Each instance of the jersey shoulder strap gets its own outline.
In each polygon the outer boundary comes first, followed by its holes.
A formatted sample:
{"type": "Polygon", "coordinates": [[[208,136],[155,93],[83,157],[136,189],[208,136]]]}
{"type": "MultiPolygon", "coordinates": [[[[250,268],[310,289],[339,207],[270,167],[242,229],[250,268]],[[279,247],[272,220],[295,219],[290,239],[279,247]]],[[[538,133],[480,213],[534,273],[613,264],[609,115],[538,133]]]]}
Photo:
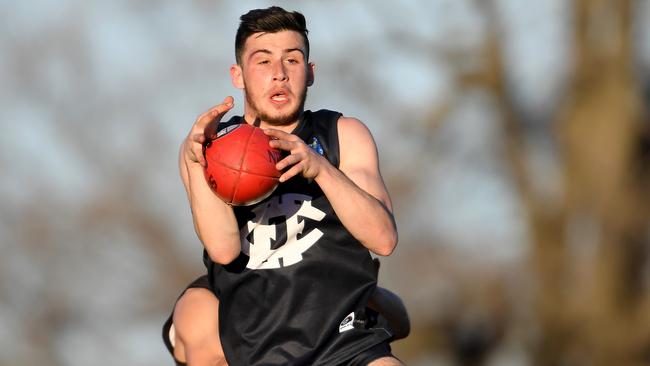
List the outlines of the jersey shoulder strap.
{"type": "Polygon", "coordinates": [[[339,112],[322,109],[314,112],[306,111],[305,117],[311,126],[312,136],[309,141],[305,141],[310,147],[316,150],[327,158],[333,166],[339,168],[340,158],[338,131],[338,120],[343,115],[339,112]],[[318,150],[320,146],[322,152],[318,150]]]}
{"type": "Polygon", "coordinates": [[[221,121],[217,126],[217,132],[221,131],[231,126],[241,124],[246,122],[242,116],[233,116],[227,121],[221,121]]]}

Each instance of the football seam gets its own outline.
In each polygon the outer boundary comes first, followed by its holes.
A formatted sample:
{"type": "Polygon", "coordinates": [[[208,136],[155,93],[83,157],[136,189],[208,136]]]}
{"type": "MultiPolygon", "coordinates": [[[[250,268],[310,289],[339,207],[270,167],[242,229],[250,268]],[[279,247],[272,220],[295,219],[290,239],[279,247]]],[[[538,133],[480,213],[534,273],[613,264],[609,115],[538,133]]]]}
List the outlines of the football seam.
{"type": "Polygon", "coordinates": [[[248,137],[243,149],[243,153],[240,160],[239,165],[239,169],[236,171],[238,171],[237,178],[234,185],[233,195],[231,199],[232,203],[235,199],[239,190],[239,181],[241,178],[242,169],[243,165],[245,159],[248,154],[248,147],[253,136],[256,130],[255,131],[255,126],[252,127],[254,127],[248,137]]]}
{"type": "Polygon", "coordinates": [[[229,169],[232,170],[239,172],[238,179],[242,172],[248,174],[257,176],[270,178],[279,179],[279,176],[273,176],[269,175],[259,174],[245,170],[235,168],[229,165],[224,164],[218,161],[216,161],[211,163],[216,164],[229,169]]]}
{"type": "Polygon", "coordinates": [[[241,156],[239,163],[239,167],[237,170],[237,174],[238,172],[236,179],[234,183],[234,188],[231,199],[230,200],[231,203],[235,201],[235,197],[237,196],[239,184],[239,180],[241,179],[241,175],[243,163],[247,154],[248,145],[249,145],[255,130],[253,130],[249,135],[243,149],[243,153],[241,156]]]}

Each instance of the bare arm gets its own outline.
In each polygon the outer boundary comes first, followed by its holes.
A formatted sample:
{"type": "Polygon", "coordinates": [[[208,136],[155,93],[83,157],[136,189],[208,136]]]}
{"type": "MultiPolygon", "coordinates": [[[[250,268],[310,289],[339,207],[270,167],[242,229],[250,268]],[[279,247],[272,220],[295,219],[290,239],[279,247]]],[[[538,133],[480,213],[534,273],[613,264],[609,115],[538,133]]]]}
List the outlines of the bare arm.
{"type": "Polygon", "coordinates": [[[240,240],[238,226],[232,208],[216,196],[209,187],[204,175],[205,162],[202,151],[202,145],[205,140],[206,131],[214,127],[226,112],[232,108],[232,98],[228,97],[223,103],[211,109],[198,118],[187,137],[181,145],[179,157],[179,170],[190,203],[195,230],[212,260],[217,263],[224,264],[230,263],[240,254],[240,240]]]}
{"type": "Polygon", "coordinates": [[[339,131],[340,158],[341,162],[338,170],[323,157],[312,150],[298,137],[278,130],[266,130],[268,135],[278,139],[271,141],[271,146],[292,152],[289,156],[278,163],[278,170],[291,166],[279,179],[284,181],[298,174],[315,181],[322,189],[343,224],[354,237],[375,254],[391,255],[397,243],[397,232],[392,210],[392,205],[379,171],[378,158],[376,146],[369,131],[359,120],[351,118],[341,118],[338,123],[339,131]]]}
{"type": "Polygon", "coordinates": [[[397,230],[392,211],[392,204],[379,170],[379,165],[377,148],[370,132],[363,123],[356,119],[350,118],[340,118],[338,123],[340,154],[340,171],[331,166],[321,172],[323,175],[315,179],[328,197],[339,217],[347,229],[370,250],[379,255],[390,255],[397,244],[397,230]]]}

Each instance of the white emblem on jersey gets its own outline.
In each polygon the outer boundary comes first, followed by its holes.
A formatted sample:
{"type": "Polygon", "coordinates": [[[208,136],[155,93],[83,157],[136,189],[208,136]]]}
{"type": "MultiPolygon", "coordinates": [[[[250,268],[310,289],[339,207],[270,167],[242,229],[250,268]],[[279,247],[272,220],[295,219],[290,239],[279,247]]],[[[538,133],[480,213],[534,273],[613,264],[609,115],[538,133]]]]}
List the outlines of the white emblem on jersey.
{"type": "Polygon", "coordinates": [[[318,241],[324,233],[316,228],[304,233],[305,219],[320,221],[325,217],[325,213],[311,205],[312,196],[290,193],[272,197],[266,204],[260,205],[253,210],[255,217],[246,224],[240,231],[243,252],[250,257],[246,268],[255,269],[269,269],[285,267],[298,263],[303,259],[302,254],[318,241]]]}
{"type": "Polygon", "coordinates": [[[354,328],[354,323],[355,315],[354,311],[347,316],[342,321],[339,326],[339,333],[350,330],[354,328]]]}

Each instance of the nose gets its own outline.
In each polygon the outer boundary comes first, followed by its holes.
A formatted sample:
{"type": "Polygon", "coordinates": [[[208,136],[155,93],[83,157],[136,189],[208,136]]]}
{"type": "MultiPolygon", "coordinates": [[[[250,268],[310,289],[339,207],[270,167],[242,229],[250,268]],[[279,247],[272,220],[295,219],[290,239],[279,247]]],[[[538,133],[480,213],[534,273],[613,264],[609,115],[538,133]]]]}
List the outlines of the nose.
{"type": "Polygon", "coordinates": [[[287,74],[283,63],[277,63],[275,67],[273,75],[273,80],[276,81],[283,81],[287,80],[287,74]]]}

